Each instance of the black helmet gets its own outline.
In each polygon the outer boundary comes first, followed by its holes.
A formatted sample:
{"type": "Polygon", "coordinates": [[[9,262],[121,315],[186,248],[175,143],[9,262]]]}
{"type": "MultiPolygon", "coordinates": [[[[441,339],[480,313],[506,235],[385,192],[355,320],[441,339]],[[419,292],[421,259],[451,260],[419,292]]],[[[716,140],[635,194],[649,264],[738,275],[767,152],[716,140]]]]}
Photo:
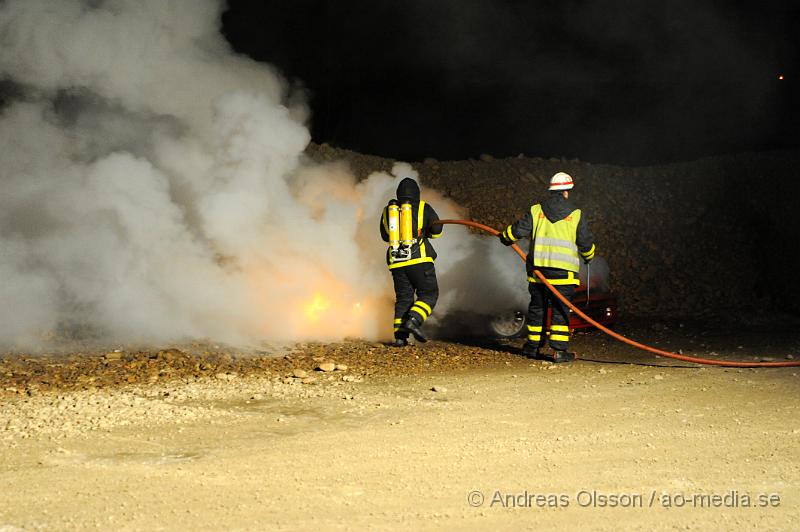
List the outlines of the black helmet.
{"type": "Polygon", "coordinates": [[[420,189],[416,181],[410,178],[404,178],[398,185],[396,194],[399,201],[405,201],[418,202],[420,198],[420,189]]]}

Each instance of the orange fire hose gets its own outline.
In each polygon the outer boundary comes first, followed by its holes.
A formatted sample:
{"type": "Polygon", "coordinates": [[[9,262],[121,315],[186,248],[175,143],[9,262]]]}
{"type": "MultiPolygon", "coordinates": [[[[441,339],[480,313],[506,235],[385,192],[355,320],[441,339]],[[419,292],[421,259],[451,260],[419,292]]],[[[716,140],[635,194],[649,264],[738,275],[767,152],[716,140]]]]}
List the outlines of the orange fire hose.
{"type": "MultiPolygon", "coordinates": [[[[638,348],[658,355],[692,363],[730,367],[795,367],[800,366],[800,361],[774,362],[743,362],[720,360],[715,360],[683,355],[651,347],[629,339],[607,328],[586,315],[553,287],[539,270],[534,270],[534,274],[543,282],[548,289],[574,312],[586,321],[610,336],[618,340],[638,348]]],[[[467,226],[479,229],[496,236],[499,231],[480,223],[469,220],[437,220],[433,224],[455,224],[467,226]]],[[[511,245],[514,250],[524,262],[527,256],[516,244],[511,245]]]]}

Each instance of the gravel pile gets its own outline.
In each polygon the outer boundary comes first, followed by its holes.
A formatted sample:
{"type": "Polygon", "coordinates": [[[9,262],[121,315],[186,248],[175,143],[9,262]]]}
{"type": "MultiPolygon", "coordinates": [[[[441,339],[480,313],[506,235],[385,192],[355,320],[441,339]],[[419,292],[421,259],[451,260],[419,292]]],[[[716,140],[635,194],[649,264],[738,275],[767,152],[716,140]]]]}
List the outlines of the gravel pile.
{"type": "MultiPolygon", "coordinates": [[[[800,313],[800,287],[795,269],[800,248],[800,224],[790,221],[800,192],[800,182],[792,176],[800,165],[798,153],[772,152],[708,158],[692,162],[637,168],[588,163],[572,160],[517,157],[497,160],[487,154],[476,160],[442,162],[431,159],[413,164],[425,186],[435,188],[469,210],[471,218],[499,229],[513,221],[544,196],[549,178],[557,171],[567,171],[576,179],[575,202],[587,214],[601,254],[608,261],[611,271],[611,287],[620,297],[622,310],[629,315],[671,317],[704,317],[764,309],[772,300],[788,312],[800,313]]],[[[316,161],[346,160],[361,180],[374,171],[388,171],[394,161],[314,144],[306,151],[316,161]]]]}

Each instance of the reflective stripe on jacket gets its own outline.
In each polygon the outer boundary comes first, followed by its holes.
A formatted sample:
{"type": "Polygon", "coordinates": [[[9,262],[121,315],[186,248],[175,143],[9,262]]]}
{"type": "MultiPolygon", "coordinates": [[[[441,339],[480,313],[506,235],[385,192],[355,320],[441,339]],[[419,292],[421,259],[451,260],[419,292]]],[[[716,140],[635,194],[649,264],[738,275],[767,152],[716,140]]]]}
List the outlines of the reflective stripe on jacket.
{"type": "Polygon", "coordinates": [[[580,269],[580,257],[576,242],[576,234],[581,215],[580,209],[576,209],[564,218],[556,222],[551,222],[544,213],[540,204],[531,206],[532,227],[530,252],[534,267],[556,268],[578,273],[580,269]]]}
{"type": "Polygon", "coordinates": [[[538,269],[553,284],[569,285],[570,284],[579,285],[578,269],[570,269],[575,265],[572,244],[576,245],[580,256],[587,261],[593,260],[596,250],[593,236],[589,228],[585,215],[560,194],[552,194],[538,205],[533,205],[523,216],[505,229],[502,234],[503,241],[512,242],[522,238],[531,238],[532,244],[526,260],[526,269],[530,283],[542,282],[534,275],[533,270],[538,269]],[[537,226],[541,229],[543,219],[556,228],[563,226],[571,226],[571,230],[557,231],[546,234],[539,232],[539,236],[561,240],[569,240],[569,244],[561,246],[559,242],[540,241],[539,259],[534,265],[534,251],[533,238],[537,233],[537,226]],[[546,267],[541,265],[542,261],[554,262],[567,257],[566,264],[560,264],[555,267],[546,267]]]}

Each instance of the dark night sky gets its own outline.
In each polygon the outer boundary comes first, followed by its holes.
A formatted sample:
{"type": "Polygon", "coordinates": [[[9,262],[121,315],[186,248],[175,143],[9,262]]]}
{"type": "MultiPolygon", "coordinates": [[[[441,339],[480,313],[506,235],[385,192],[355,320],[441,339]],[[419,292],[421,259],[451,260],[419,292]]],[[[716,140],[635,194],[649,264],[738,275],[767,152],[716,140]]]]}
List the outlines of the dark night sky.
{"type": "Polygon", "coordinates": [[[643,164],[692,159],[706,155],[797,146],[798,97],[791,90],[796,83],[800,10],[797,2],[760,1],[737,7],[734,3],[685,0],[662,2],[629,1],[413,0],[301,0],[283,1],[230,0],[222,30],[237,51],[276,65],[288,78],[306,89],[313,114],[311,124],[314,141],[403,160],[464,159],[486,153],[497,155],[562,156],[596,162],[643,164]]]}

